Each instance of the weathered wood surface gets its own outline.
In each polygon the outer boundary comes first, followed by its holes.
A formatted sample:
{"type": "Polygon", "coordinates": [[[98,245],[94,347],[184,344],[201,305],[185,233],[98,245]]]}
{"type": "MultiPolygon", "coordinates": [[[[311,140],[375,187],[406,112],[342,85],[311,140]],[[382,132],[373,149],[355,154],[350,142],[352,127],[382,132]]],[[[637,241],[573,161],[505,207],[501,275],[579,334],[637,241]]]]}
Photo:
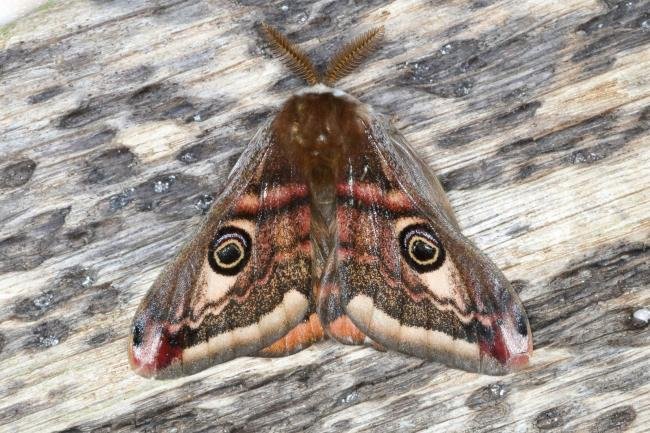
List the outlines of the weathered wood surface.
{"type": "Polygon", "coordinates": [[[650,334],[648,324],[631,316],[650,304],[650,3],[638,1],[595,0],[328,2],[78,0],[52,3],[0,32],[0,429],[4,431],[335,431],[650,431],[650,334]],[[363,70],[342,81],[340,86],[389,115],[441,176],[464,231],[514,279],[531,319],[535,348],[531,369],[504,377],[479,376],[396,354],[324,342],[286,359],[239,359],[177,381],[149,381],[132,374],[127,364],[126,339],[132,312],[163,265],[189,237],[255,128],[299,85],[269,53],[255,26],[263,19],[285,31],[322,62],[342,40],[380,23],[387,25],[386,43],[363,70]]]}

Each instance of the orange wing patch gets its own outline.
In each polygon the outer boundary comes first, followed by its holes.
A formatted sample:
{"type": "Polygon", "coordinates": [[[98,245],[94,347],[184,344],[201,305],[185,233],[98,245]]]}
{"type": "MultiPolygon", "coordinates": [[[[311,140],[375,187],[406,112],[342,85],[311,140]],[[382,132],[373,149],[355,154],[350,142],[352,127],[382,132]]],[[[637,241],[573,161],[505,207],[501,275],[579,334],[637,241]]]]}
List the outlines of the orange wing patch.
{"type": "Polygon", "coordinates": [[[356,345],[364,344],[366,337],[350,320],[347,316],[344,315],[337,318],[327,326],[327,333],[333,338],[345,344],[356,345]]]}
{"type": "Polygon", "coordinates": [[[297,325],[288,333],[277,341],[258,352],[257,356],[270,357],[277,357],[289,355],[297,352],[324,338],[324,332],[317,314],[312,312],[307,319],[297,325]]]}

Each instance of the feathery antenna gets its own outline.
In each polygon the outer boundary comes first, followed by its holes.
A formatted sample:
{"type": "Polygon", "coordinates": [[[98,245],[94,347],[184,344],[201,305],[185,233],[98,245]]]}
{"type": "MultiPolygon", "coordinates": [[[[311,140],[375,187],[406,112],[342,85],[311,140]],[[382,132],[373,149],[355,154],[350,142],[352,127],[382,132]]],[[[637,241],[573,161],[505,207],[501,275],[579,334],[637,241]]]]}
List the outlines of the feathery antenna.
{"type": "Polygon", "coordinates": [[[293,44],[283,35],[279,31],[263,22],[261,25],[267,39],[271,45],[273,51],[284,59],[288,65],[295,73],[301,77],[310,85],[315,85],[320,81],[319,77],[313,64],[306,54],[293,44]]]}
{"type": "Polygon", "coordinates": [[[261,26],[267,39],[271,45],[272,50],[278,55],[283,58],[291,69],[311,86],[320,83],[331,86],[343,77],[353,71],[361,62],[365,58],[375,50],[383,36],[384,32],[384,26],[373,28],[342,47],[329,62],[324,75],[320,76],[308,56],[277,30],[263,22],[261,26]]]}
{"type": "Polygon", "coordinates": [[[382,26],[370,30],[355,39],[341,48],[328,64],[322,82],[330,87],[337,81],[354,70],[364,58],[368,56],[378,45],[384,33],[384,27],[382,26]]]}

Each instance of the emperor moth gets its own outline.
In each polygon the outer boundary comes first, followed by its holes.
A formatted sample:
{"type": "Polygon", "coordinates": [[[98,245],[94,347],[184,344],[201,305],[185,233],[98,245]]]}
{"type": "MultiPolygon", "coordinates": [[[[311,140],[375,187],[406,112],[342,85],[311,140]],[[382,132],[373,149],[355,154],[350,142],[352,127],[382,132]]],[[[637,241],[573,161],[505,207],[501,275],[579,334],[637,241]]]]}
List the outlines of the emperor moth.
{"type": "Polygon", "coordinates": [[[321,76],[307,56],[275,29],[262,25],[270,44],[309,85],[287,100],[277,113],[262,126],[231,172],[226,186],[195,236],[158,277],[135,313],[129,342],[129,360],[135,371],[143,376],[166,378],[192,373],[239,356],[278,356],[292,354],[326,337],[348,344],[366,344],[440,362],[455,368],[489,374],[503,374],[526,365],[533,350],[529,323],[519,298],[496,265],[461,234],[456,219],[437,178],[390,123],[369,106],[333,86],[377,46],[384,28],[373,29],[343,47],[332,59],[321,76]]]}

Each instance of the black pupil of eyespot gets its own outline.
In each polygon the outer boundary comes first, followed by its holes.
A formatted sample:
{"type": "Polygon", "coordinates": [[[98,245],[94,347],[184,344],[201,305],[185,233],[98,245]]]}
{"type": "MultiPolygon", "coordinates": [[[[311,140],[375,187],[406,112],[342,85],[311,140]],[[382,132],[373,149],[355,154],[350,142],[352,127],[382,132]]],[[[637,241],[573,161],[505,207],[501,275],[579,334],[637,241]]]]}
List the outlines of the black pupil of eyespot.
{"type": "Polygon", "coordinates": [[[427,261],[433,259],[435,254],[435,250],[433,246],[421,240],[414,240],[412,247],[412,252],[415,258],[421,261],[427,261]]]}
{"type": "Polygon", "coordinates": [[[221,263],[228,265],[233,263],[240,259],[242,252],[240,248],[234,243],[230,243],[222,248],[216,253],[221,263]]]}

